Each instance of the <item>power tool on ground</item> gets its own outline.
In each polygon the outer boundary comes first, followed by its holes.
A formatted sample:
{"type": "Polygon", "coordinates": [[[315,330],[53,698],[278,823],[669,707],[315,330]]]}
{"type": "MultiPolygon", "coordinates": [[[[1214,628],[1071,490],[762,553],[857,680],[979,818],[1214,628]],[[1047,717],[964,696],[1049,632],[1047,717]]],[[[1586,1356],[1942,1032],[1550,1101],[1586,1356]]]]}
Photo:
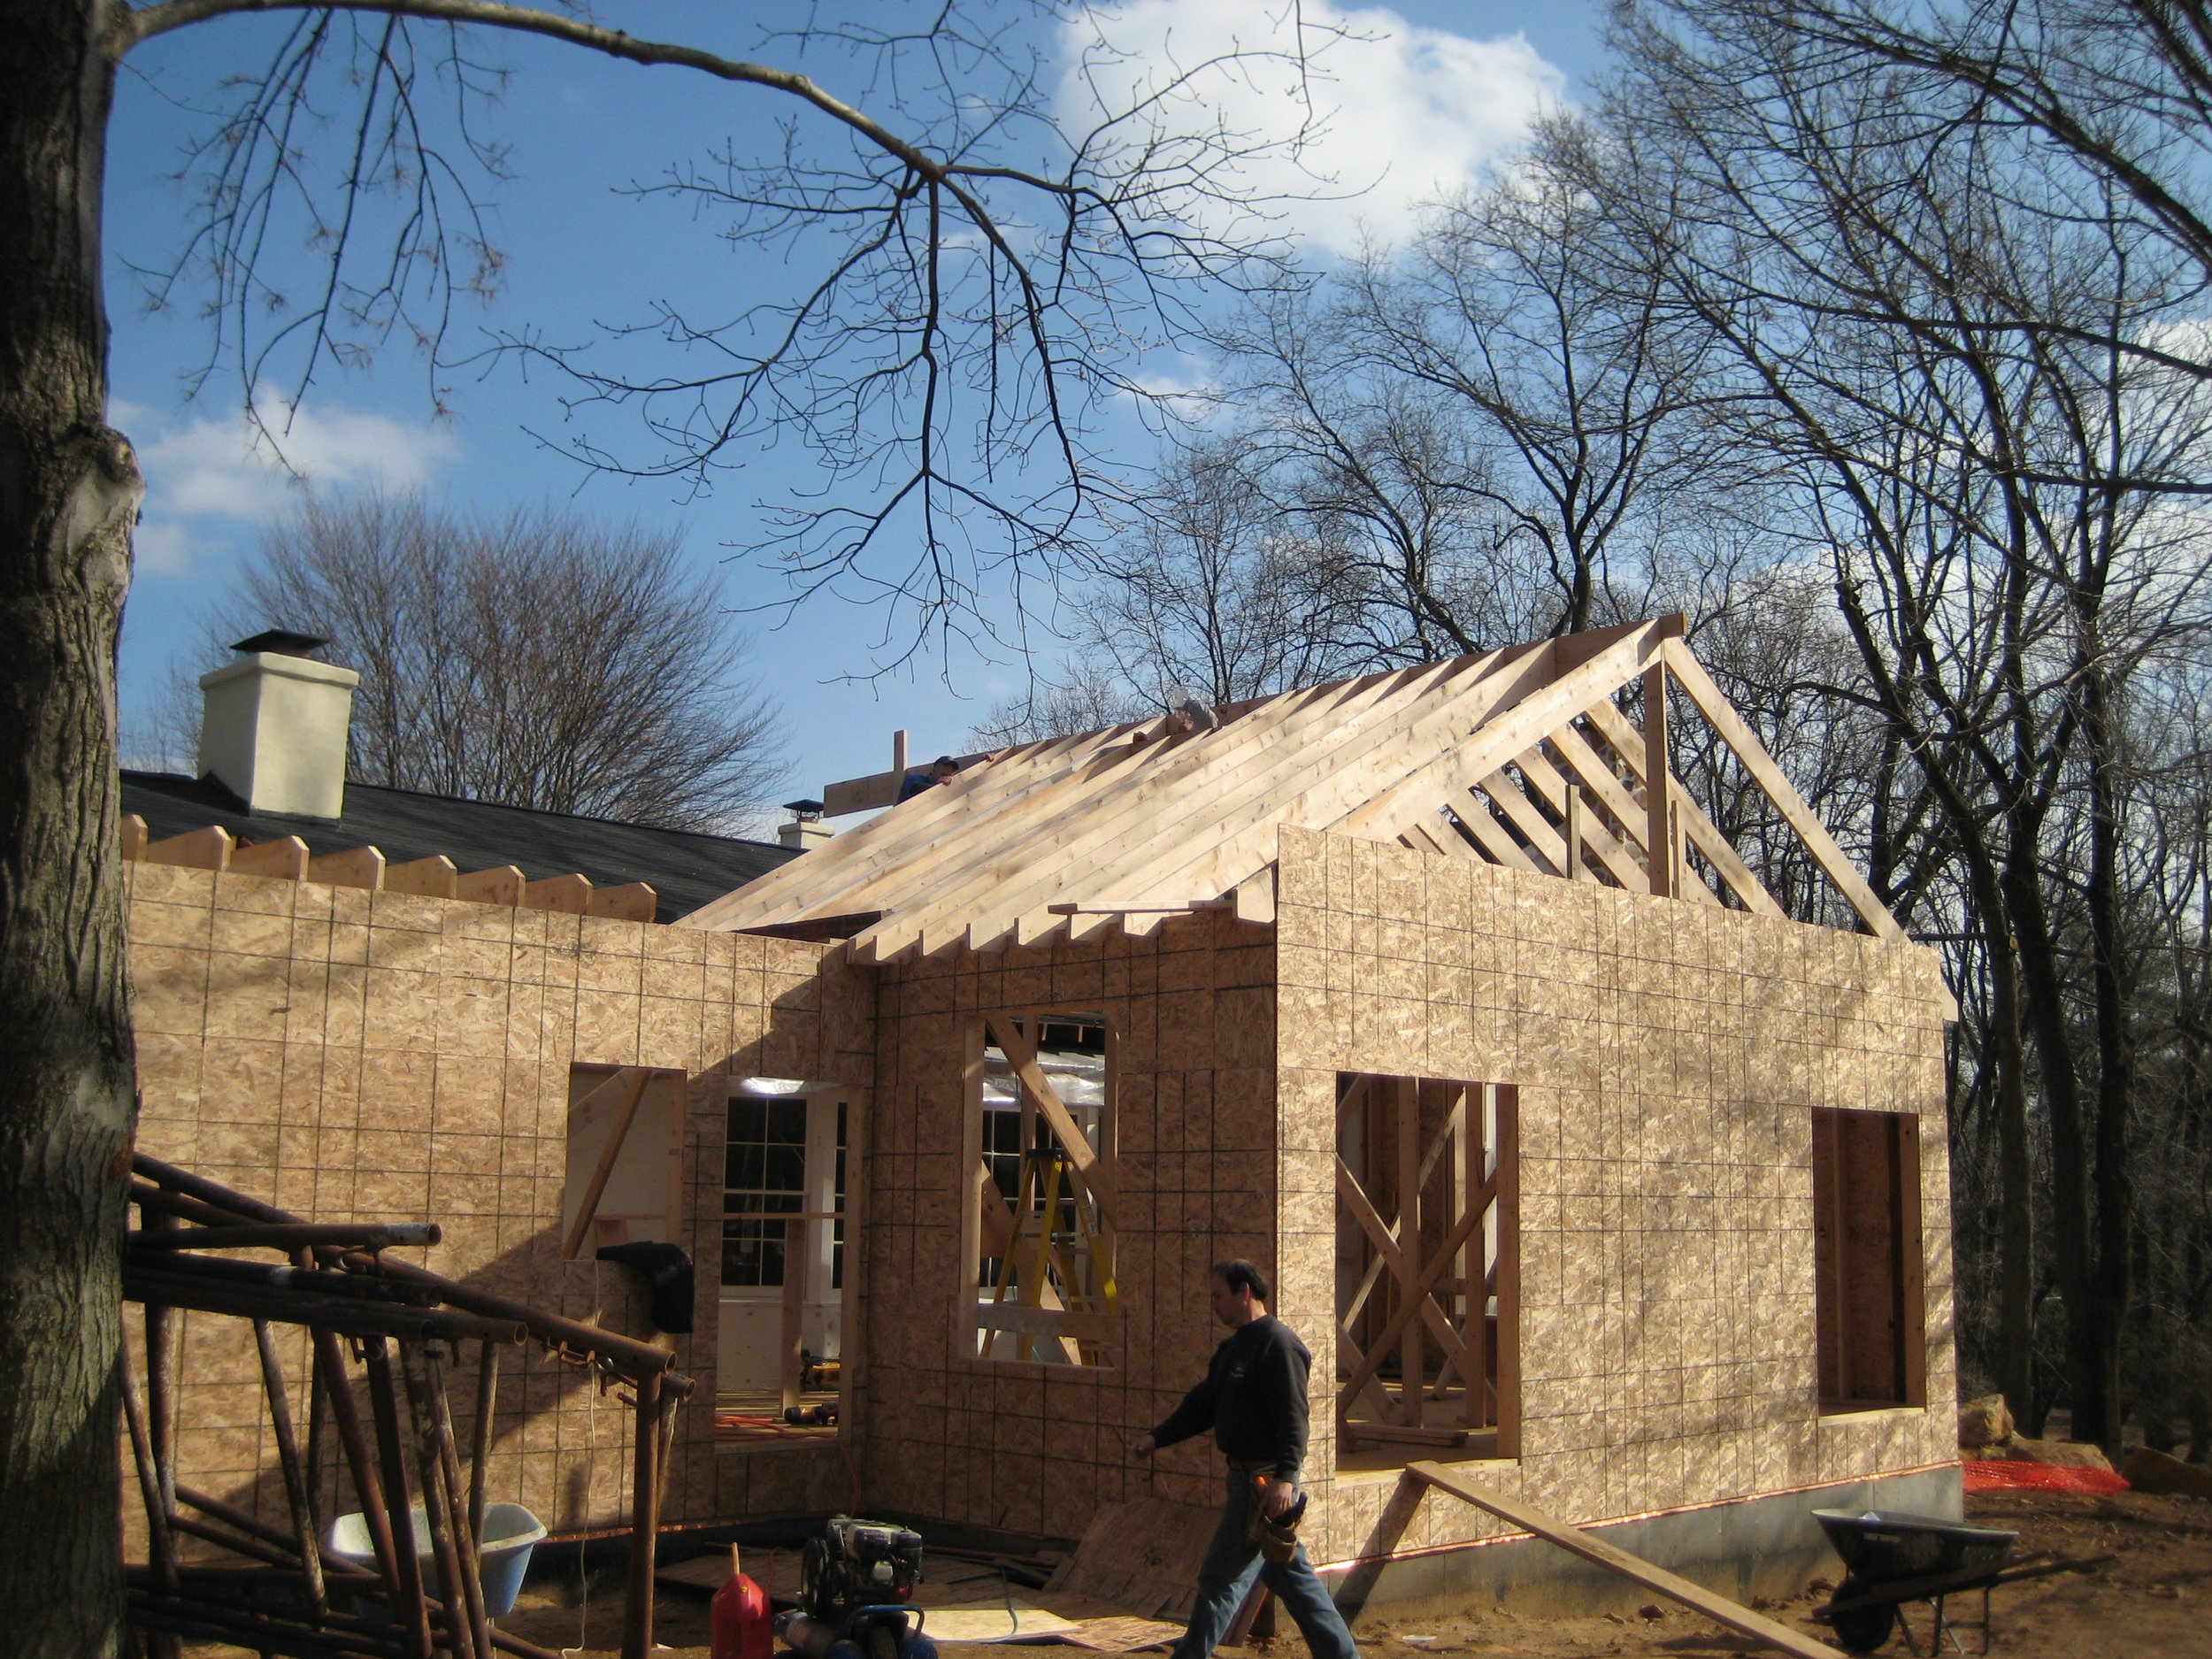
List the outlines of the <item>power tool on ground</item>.
{"type": "Polygon", "coordinates": [[[908,1605],[923,1574],[924,1548],[920,1534],[892,1524],[839,1516],[827,1521],[823,1534],[809,1540],[802,1562],[801,1609],[786,1619],[782,1632],[786,1644],[813,1659],[934,1659],[935,1647],[922,1635],[920,1612],[908,1605]]]}

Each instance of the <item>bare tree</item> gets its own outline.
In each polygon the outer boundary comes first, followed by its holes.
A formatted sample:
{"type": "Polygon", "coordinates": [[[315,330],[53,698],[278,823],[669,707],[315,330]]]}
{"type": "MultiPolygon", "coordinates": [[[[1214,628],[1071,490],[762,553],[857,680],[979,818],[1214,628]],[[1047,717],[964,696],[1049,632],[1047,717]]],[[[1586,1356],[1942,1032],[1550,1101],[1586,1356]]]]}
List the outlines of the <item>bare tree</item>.
{"type": "Polygon", "coordinates": [[[539,809],[685,828],[718,829],[764,802],[781,777],[773,707],[742,671],[743,650],[716,580],[684,572],[678,534],[596,520],[575,510],[517,509],[497,517],[436,511],[416,500],[368,496],[341,503],[312,498],[267,535],[209,632],[211,641],[278,625],[332,639],[329,659],[359,671],[349,771],[360,781],[539,809]]]}
{"type": "Polygon", "coordinates": [[[991,712],[975,729],[979,741],[1003,743],[1086,730],[1159,714],[1187,696],[1221,705],[1320,682],[1357,671],[1374,657],[1367,634],[1373,597],[1370,583],[1340,544],[1317,540],[1311,521],[1271,500],[1265,490],[1265,463],[1249,442],[1232,435],[1171,449],[1121,535],[1100,550],[1098,578],[1063,599],[1073,654],[1063,671],[991,712]]]}
{"type": "Polygon", "coordinates": [[[580,397],[631,403],[646,417],[638,451],[596,430],[582,444],[595,464],[705,482],[745,442],[787,434],[813,442],[841,487],[795,509],[784,546],[795,583],[907,601],[910,635],[962,626],[981,587],[1065,560],[1102,478],[1087,441],[1091,397],[1146,395],[1125,370],[1131,355],[1178,329],[1188,285],[1278,280],[1225,166],[1248,139],[1186,118],[1199,64],[1160,65],[1074,134],[1046,118],[1050,42],[1072,5],[808,8],[796,28],[757,27],[757,58],[607,28],[575,10],[479,0],[19,0],[0,33],[0,1505],[41,1522],[19,1531],[0,1583],[0,1625],[26,1656],[110,1654],[120,1641],[116,1447],[120,1258],[134,1096],[118,849],[113,657],[142,481],[128,441],[109,425],[102,233],[108,115],[124,58],[168,34],[249,13],[284,23],[270,58],[241,62],[215,94],[178,292],[211,295],[248,396],[265,379],[297,395],[325,365],[400,341],[423,342],[434,387],[451,357],[454,305],[497,279],[482,211],[501,167],[481,97],[497,82],[484,42],[523,33],[664,74],[696,75],[789,111],[784,149],[716,166],[673,157],[670,188],[708,192],[729,232],[772,242],[795,272],[790,293],[724,329],[664,312],[620,345],[700,349],[645,368],[580,357],[519,330],[504,343],[573,373],[580,397]],[[276,249],[311,249],[310,277],[286,292],[276,249]]]}
{"type": "MultiPolygon", "coordinates": [[[[2200,5],[2152,0],[1723,0],[1717,7],[1685,6],[1733,29],[1750,16],[1787,38],[1803,73],[1813,79],[1881,65],[1892,72],[1893,94],[1921,106],[1947,102],[1970,124],[2031,130],[2129,204],[2132,216],[2212,277],[2212,195],[2208,195],[2206,164],[2212,151],[2212,19],[2200,5]],[[1939,85],[1953,96],[1929,96],[1939,85]]],[[[2115,334],[2107,342],[2124,351],[2157,349],[2152,341],[2115,334]]],[[[2200,351],[2179,359],[2194,373],[2212,374],[2200,351]]]]}
{"type": "Polygon", "coordinates": [[[1902,98],[1881,73],[1840,74],[1831,59],[1809,65],[1754,0],[1705,32],[1632,19],[1613,163],[1586,176],[1647,250],[1675,303],[1726,350],[1735,434],[1800,489],[1809,549],[1823,557],[1860,660],[1861,685],[1935,800],[1986,968],[2006,1216],[2000,1372],[2034,1421],[2030,1087],[2048,1115],[2051,1256],[2069,1325],[2068,1391],[2077,1433],[2116,1445],[2121,1409],[2117,1369],[2130,1286],[2130,972],[2116,871],[2125,832],[2119,710],[2135,676],[2203,627],[2207,540],[2193,517],[2155,510],[2212,461],[2212,433],[2191,373],[2168,354],[2119,349],[2175,322],[2197,291],[2187,268],[2139,229],[2108,186],[2073,169],[2047,167],[2018,133],[1958,119],[1957,100],[1902,98]],[[2078,972],[2063,918],[2076,892],[2085,898],[2078,972]]]}

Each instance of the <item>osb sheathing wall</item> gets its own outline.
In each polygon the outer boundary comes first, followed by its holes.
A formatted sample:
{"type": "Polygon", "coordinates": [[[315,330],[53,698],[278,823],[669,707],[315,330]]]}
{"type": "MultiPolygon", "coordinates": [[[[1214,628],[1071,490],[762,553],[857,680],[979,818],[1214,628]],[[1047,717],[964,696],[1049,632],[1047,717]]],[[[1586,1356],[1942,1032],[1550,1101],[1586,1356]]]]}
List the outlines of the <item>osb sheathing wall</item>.
{"type": "Polygon", "coordinates": [[[1325,1379],[1333,1375],[1334,1090],[1340,1070],[1510,1083],[1519,1086],[1522,1456],[1482,1465],[1479,1479],[1578,1521],[1627,1516],[1954,1461],[1953,1306],[1942,1062],[1946,996],[1932,952],[1836,932],[1286,828],[1279,867],[1279,1072],[1278,1304],[1313,1350],[1315,1450],[1308,1466],[1323,1498],[1308,1547],[1329,1562],[1433,1548],[1503,1531],[1468,1506],[1368,1474],[1333,1479],[1333,1428],[1325,1379]],[[1920,1114],[1929,1408],[1821,1418],[1816,1397],[1809,1110],[1818,1105],[1920,1114]]]}
{"type": "MultiPolygon", "coordinates": [[[[641,1338],[651,1335],[642,1297],[624,1269],[558,1259],[570,1066],[580,1064],[672,1067],[691,1073],[685,1163],[687,1247],[700,1267],[696,1333],[676,1339],[676,1366],[697,1383],[680,1423],[666,1502],[670,1521],[821,1512],[844,1505],[850,1486],[832,1447],[718,1455],[711,1441],[722,1168],[728,1080],[750,1074],[866,1083],[872,1065],[872,989],[833,947],[135,863],[127,865],[143,1149],[317,1221],[438,1221],[445,1242],[407,1256],[451,1278],[641,1338]]],[[[626,1512],[628,1410],[598,1395],[583,1371],[517,1354],[503,1371],[491,1497],[524,1502],[557,1531],[611,1525],[626,1512]]],[[[244,1322],[194,1314],[187,1321],[180,1460],[187,1483],[281,1520],[283,1498],[244,1322]]],[[[453,1402],[465,1425],[474,1401],[465,1371],[453,1402]]],[[[298,1389],[304,1341],[286,1334],[298,1389]]]]}
{"type": "Polygon", "coordinates": [[[860,1413],[862,1471],[868,1503],[892,1513],[1064,1539],[1079,1537],[1099,1505],[1153,1494],[1196,1504],[1218,1501],[1210,1441],[1176,1448],[1144,1466],[1128,1458],[1127,1442],[1164,1417],[1202,1371],[1220,1333],[1205,1310],[1205,1269],[1222,1256],[1271,1257],[1276,1216],[1274,956],[1270,931],[1210,912],[1167,922],[1154,936],[979,954],[963,950],[879,969],[879,1057],[864,1215],[869,1253],[862,1296],[870,1365],[860,1413]],[[961,1209],[975,1190],[964,1158],[964,1046],[986,1011],[1102,1011],[1110,1025],[1118,1087],[1116,1187],[1121,1224],[1116,1264],[1125,1333],[1110,1368],[1081,1368],[979,1359],[960,1310],[976,1297],[962,1261],[961,1209]]]}

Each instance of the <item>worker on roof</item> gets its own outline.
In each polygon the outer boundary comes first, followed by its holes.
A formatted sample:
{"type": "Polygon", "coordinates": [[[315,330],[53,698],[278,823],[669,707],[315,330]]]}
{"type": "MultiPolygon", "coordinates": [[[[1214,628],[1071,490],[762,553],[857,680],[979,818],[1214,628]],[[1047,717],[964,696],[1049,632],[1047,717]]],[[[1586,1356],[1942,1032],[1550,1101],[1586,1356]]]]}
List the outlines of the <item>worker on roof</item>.
{"type": "Polygon", "coordinates": [[[959,774],[960,764],[950,756],[941,756],[926,768],[909,772],[903,779],[895,803],[902,803],[930,788],[948,784],[959,774]]]}
{"type": "Polygon", "coordinates": [[[1297,1486],[1308,1440],[1308,1378],[1311,1359],[1302,1340],[1264,1305],[1271,1288],[1263,1271],[1248,1261],[1233,1258],[1214,1264],[1208,1278],[1211,1312],[1231,1333],[1212,1356],[1206,1376],[1160,1425],[1131,1444],[1132,1455],[1141,1457],[1210,1429],[1227,1462],[1226,1499],[1219,1525],[1200,1570],[1193,1613],[1171,1659],[1207,1659],[1227,1631],[1257,1575],[1262,1577],[1303,1634],[1313,1659],[1358,1659],[1357,1646],[1297,1540],[1294,1530],[1307,1506],[1297,1486]]]}
{"type": "Polygon", "coordinates": [[[1214,710],[1194,696],[1187,696],[1174,704],[1167,717],[1166,731],[1169,737],[1218,731],[1221,723],[1214,710]]]}

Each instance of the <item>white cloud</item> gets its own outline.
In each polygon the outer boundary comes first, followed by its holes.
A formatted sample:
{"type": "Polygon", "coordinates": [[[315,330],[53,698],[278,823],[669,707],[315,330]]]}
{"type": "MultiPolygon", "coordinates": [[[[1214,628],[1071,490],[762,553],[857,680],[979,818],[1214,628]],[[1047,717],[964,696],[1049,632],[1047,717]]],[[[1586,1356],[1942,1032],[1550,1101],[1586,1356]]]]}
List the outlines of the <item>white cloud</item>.
{"type": "Polygon", "coordinates": [[[243,412],[201,419],[163,431],[146,411],[119,404],[111,419],[126,432],[153,433],[137,442],[137,455],[149,485],[143,518],[134,539],[141,568],[175,574],[191,568],[193,545],[206,534],[272,522],[293,503],[302,488],[419,489],[461,454],[457,440],[434,425],[411,425],[376,413],[322,405],[295,409],[281,398],[265,396],[259,401],[265,426],[257,429],[243,412]],[[219,528],[204,520],[234,521],[219,528]]]}
{"type": "MultiPolygon", "coordinates": [[[[1308,0],[1302,9],[1309,42],[1340,33],[1311,58],[1307,82],[1320,128],[1298,157],[1279,152],[1243,162],[1235,183],[1249,198],[1296,197],[1269,205],[1285,228],[1340,255],[1369,242],[1398,243],[1414,228],[1422,205],[1479,181],[1486,170],[1520,148],[1535,115],[1563,102],[1566,79],[1519,34],[1484,41],[1413,24],[1385,8],[1335,9],[1322,0],[1308,0]]],[[[1295,136],[1308,108],[1290,58],[1292,8],[1255,0],[1130,0],[1082,15],[1068,25],[1059,115],[1071,133],[1095,123],[1102,107],[1125,107],[1133,97],[1203,63],[1239,50],[1284,53],[1283,58],[1248,58],[1212,70],[1159,119],[1174,129],[1194,132],[1211,115],[1225,128],[1281,145],[1295,136]]]]}

